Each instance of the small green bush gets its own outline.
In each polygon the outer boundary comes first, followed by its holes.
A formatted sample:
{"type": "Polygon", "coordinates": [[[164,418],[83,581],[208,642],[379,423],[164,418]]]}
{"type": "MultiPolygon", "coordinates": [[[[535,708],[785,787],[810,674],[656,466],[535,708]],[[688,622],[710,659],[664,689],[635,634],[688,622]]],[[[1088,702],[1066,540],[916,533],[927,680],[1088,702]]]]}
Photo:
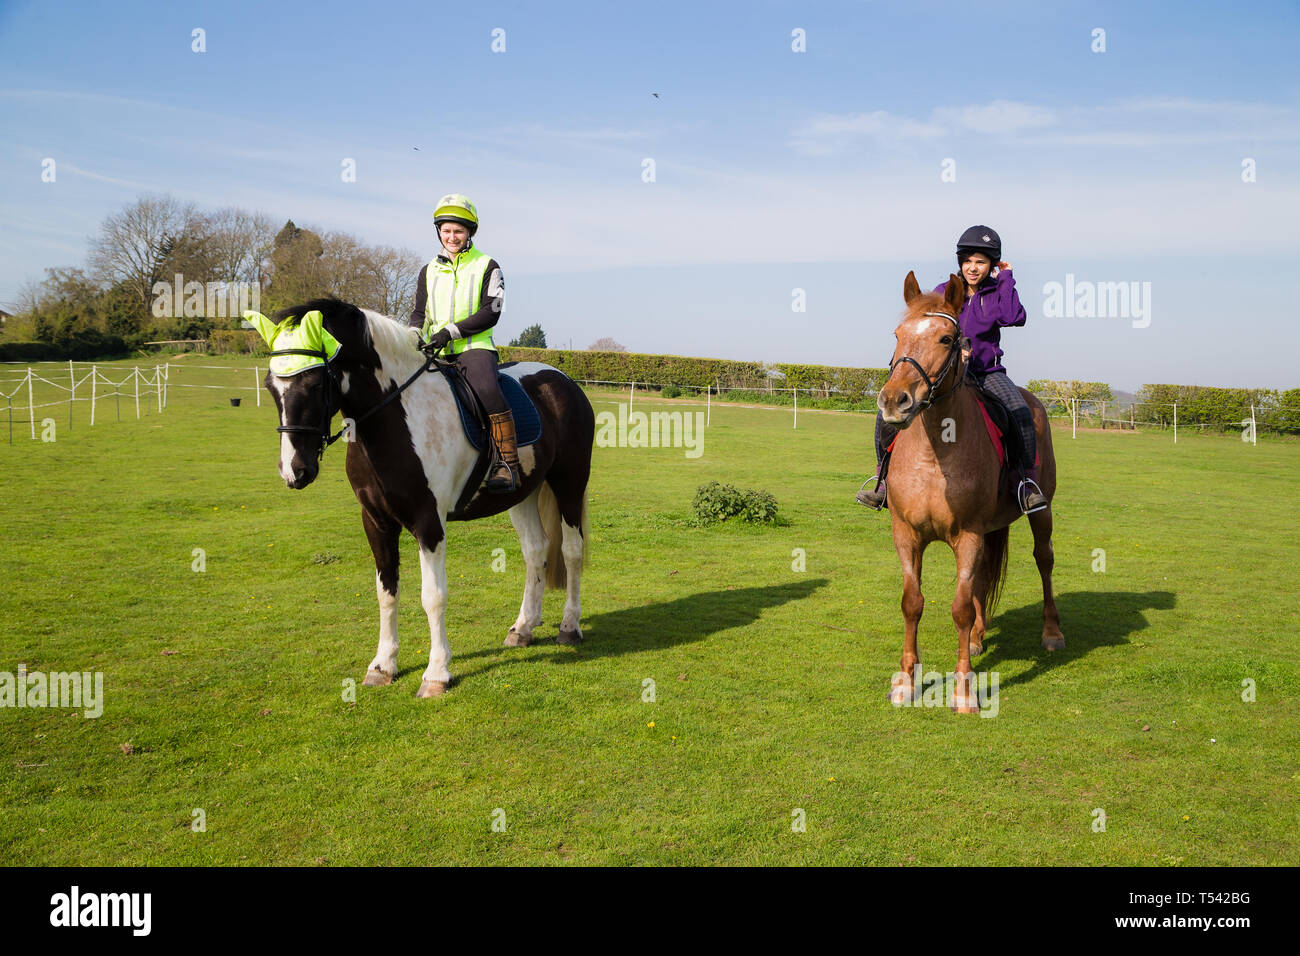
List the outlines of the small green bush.
{"type": "Polygon", "coordinates": [[[775,523],[777,513],[777,502],[773,495],[763,490],[744,490],[714,481],[698,487],[693,503],[696,516],[695,523],[702,525],[717,523],[735,517],[745,522],[758,523],[775,523]]]}
{"type": "Polygon", "coordinates": [[[674,384],[668,384],[662,390],[662,396],[666,398],[676,398],[682,396],[682,390],[674,384]]]}

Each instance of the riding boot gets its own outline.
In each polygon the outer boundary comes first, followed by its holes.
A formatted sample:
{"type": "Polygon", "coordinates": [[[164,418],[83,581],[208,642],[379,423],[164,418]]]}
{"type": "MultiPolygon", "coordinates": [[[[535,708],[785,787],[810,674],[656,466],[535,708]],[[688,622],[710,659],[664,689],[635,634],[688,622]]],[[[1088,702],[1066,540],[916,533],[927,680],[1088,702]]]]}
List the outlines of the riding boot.
{"type": "Polygon", "coordinates": [[[1048,500],[1037,483],[1037,469],[1032,467],[1020,470],[1021,481],[1017,491],[1017,498],[1023,513],[1027,515],[1047,508],[1049,504],[1048,500]]]}
{"type": "Polygon", "coordinates": [[[498,450],[498,458],[489,472],[486,483],[487,490],[492,493],[507,494],[516,491],[519,486],[519,463],[517,449],[515,425],[512,413],[508,410],[501,413],[494,413],[489,416],[491,425],[492,439],[498,450]]]}
{"type": "MultiPolygon", "coordinates": [[[[892,451],[885,451],[880,463],[875,479],[876,483],[870,490],[860,490],[855,497],[858,502],[877,511],[885,506],[887,497],[886,476],[892,451]]],[[[873,479],[869,478],[868,483],[873,479]]]]}

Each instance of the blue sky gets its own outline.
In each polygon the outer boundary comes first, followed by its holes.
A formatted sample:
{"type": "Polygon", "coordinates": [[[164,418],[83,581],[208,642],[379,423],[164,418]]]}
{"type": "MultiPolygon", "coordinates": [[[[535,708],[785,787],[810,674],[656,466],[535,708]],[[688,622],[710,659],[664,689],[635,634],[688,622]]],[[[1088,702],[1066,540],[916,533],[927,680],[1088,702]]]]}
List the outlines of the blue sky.
{"type": "Polygon", "coordinates": [[[1030,322],[1003,335],[1011,376],[1098,379],[1127,390],[1149,381],[1294,387],[1295,310],[1274,290],[1295,287],[1294,248],[1300,229],[1300,73],[1294,65],[1300,22],[1296,4],[1086,3],[479,3],[455,6],[424,3],[0,3],[0,121],[0,306],[47,266],[81,264],[100,220],[145,191],[165,191],[207,206],[241,205],[304,224],[433,254],[432,203],[446,191],[469,193],[484,219],[478,244],[502,262],[508,290],[502,338],[540,321],[553,343],[581,347],[606,334],[638,351],[875,366],[887,359],[908,269],[932,285],[948,275],[954,239],[968,224],[989,223],[1001,233],[1030,322]],[[1137,329],[1125,318],[1045,318],[1043,287],[1070,274],[1086,282],[1151,282],[1151,325],[1137,329]],[[41,161],[57,160],[57,182],[40,182],[41,161]],[[806,289],[807,312],[792,312],[792,289],[806,289]],[[356,160],[357,182],[341,181],[343,159],[356,160]],[[191,51],[193,28],[206,31],[206,53],[191,51]],[[1242,183],[1242,159],[1255,160],[1257,181],[1242,183]],[[1092,53],[1093,29],[1106,30],[1106,52],[1092,53]],[[806,31],[806,53],[791,51],[793,29],[806,31]],[[505,30],[505,53],[491,52],[493,29],[505,30]],[[956,182],[940,181],[944,160],[955,161],[956,182]],[[644,159],[655,160],[655,182],[642,182],[644,159]]]}

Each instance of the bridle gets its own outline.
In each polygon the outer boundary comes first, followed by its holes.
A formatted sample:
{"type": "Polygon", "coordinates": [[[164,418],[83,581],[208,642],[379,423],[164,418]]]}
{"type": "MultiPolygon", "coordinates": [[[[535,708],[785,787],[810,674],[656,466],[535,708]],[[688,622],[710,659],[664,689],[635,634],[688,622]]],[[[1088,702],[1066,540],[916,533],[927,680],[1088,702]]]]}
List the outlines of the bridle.
{"type": "Polygon", "coordinates": [[[934,312],[924,312],[923,316],[943,317],[954,324],[956,332],[949,354],[939,374],[932,380],[920,363],[910,356],[902,356],[890,363],[889,370],[891,377],[896,365],[907,363],[913,366],[927,386],[927,395],[924,401],[917,404],[918,413],[951,394],[961,385],[965,377],[963,373],[943,395],[935,395],[936,385],[943,382],[950,373],[962,350],[962,340],[959,320],[946,313],[934,312]]]}
{"type": "MultiPolygon", "coordinates": [[[[333,359],[322,346],[320,350],[298,349],[286,349],[271,351],[269,356],[304,355],[322,359],[327,378],[322,422],[319,426],[299,425],[277,425],[277,433],[303,433],[316,435],[323,440],[317,457],[323,458],[325,450],[342,436],[348,430],[348,421],[336,434],[330,435],[329,425],[334,415],[341,408],[342,385],[334,368],[333,359]]],[[[376,413],[398,397],[423,373],[437,367],[445,369],[447,363],[443,363],[434,355],[430,355],[421,367],[396,389],[390,392],[374,406],[352,421],[350,426],[355,427],[376,413]]]]}

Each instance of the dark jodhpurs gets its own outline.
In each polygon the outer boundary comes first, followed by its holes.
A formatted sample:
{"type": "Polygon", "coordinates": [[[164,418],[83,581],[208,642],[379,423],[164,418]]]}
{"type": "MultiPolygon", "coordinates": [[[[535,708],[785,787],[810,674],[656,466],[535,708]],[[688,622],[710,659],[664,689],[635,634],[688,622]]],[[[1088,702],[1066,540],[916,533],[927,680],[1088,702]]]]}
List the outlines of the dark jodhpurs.
{"type": "Polygon", "coordinates": [[[491,415],[510,411],[509,406],[500,388],[497,378],[497,353],[493,349],[470,348],[456,356],[456,360],[463,370],[470,385],[478,396],[487,414],[491,415]]]}
{"type": "MultiPolygon", "coordinates": [[[[1021,459],[1025,462],[1025,471],[1032,467],[1036,457],[1036,439],[1032,414],[1022,394],[1003,372],[994,372],[981,377],[971,373],[970,377],[981,390],[991,395],[1008,409],[1022,449],[1021,459]]],[[[897,429],[885,423],[878,412],[875,428],[875,446],[878,466],[884,455],[884,450],[894,439],[897,429]]]]}

